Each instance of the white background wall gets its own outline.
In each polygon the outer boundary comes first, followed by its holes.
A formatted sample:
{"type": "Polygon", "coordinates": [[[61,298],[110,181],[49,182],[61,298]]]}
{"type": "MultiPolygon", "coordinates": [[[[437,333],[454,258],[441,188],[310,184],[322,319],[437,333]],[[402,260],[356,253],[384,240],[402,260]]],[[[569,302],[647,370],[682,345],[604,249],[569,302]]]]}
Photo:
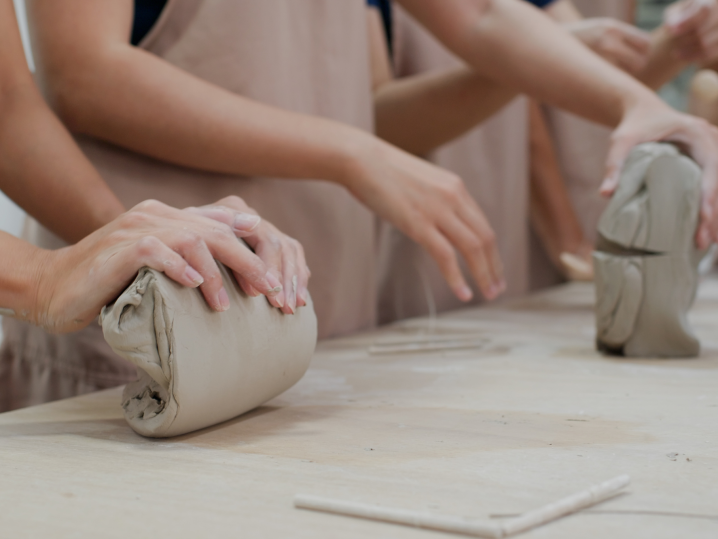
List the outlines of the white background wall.
{"type": "MultiPolygon", "coordinates": [[[[20,234],[23,224],[24,212],[11,201],[0,191],[0,230],[4,231],[17,236],[20,234]]],[[[14,0],[16,12],[20,21],[21,33],[26,48],[26,52],[31,68],[34,68],[29,51],[29,45],[26,21],[24,15],[24,5],[23,0],[14,0]]],[[[2,331],[0,327],[0,342],[2,339],[2,331]]]]}

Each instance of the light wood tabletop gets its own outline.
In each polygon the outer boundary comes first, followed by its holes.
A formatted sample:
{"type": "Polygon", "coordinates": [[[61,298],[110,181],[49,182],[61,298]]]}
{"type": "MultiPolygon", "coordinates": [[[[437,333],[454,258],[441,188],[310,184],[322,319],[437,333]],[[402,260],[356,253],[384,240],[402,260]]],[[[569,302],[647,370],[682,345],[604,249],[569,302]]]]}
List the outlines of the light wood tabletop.
{"type": "Polygon", "coordinates": [[[370,333],[321,343],[309,372],[295,388],[255,411],[219,426],[171,440],[148,440],[133,433],[123,420],[118,389],[0,415],[0,537],[218,537],[407,538],[456,537],[448,534],[295,509],[291,501],[299,493],[448,515],[488,518],[520,514],[625,472],[634,480],[626,493],[593,508],[546,525],[521,536],[535,538],[716,538],[718,533],[718,278],[704,281],[691,319],[703,343],[701,358],[690,360],[632,360],[604,357],[595,352],[591,285],[572,284],[505,305],[454,313],[434,320],[418,319],[370,333]],[[399,352],[420,340],[428,350],[399,352]]]}

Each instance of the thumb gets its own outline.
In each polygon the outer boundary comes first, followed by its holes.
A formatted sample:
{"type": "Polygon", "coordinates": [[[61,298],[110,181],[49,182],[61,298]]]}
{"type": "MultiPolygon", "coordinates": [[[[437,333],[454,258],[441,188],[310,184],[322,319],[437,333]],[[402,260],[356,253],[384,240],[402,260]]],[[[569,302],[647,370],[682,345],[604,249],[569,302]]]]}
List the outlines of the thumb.
{"type": "Polygon", "coordinates": [[[616,137],[613,142],[609,151],[606,166],[606,174],[603,182],[600,188],[601,195],[608,197],[612,196],[618,185],[623,167],[628,156],[635,144],[626,137],[616,137]]]}

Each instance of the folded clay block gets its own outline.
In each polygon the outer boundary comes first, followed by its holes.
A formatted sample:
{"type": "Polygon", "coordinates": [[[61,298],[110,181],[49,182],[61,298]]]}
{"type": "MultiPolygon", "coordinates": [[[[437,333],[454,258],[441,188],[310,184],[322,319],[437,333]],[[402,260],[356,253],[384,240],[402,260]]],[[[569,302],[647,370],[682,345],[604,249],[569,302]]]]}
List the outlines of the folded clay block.
{"type": "Polygon", "coordinates": [[[599,240],[594,257],[596,292],[597,348],[604,352],[633,357],[690,357],[699,354],[700,344],[687,322],[687,313],[695,298],[698,281],[698,266],[702,253],[696,249],[694,239],[699,217],[701,189],[701,172],[697,164],[669,144],[649,143],[634,148],[625,166],[619,186],[598,224],[599,240]]]}
{"type": "Polygon", "coordinates": [[[145,268],[115,303],[104,308],[100,320],[105,338],[114,351],[137,366],[140,379],[127,385],[123,394],[123,408],[128,423],[139,434],[150,437],[170,437],[211,426],[249,411],[287,390],[301,379],[308,367],[316,345],[317,323],[312,305],[300,308],[295,315],[285,315],[269,305],[265,297],[252,298],[243,293],[228,270],[219,265],[230,300],[230,309],[223,313],[214,312],[208,306],[199,290],[182,287],[159,272],[145,268]]]}

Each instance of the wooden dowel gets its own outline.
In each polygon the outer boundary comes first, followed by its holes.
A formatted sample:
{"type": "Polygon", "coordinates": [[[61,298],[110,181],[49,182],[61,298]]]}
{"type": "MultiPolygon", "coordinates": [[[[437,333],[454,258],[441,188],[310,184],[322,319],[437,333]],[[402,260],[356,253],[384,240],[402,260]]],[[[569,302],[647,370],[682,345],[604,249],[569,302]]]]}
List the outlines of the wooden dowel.
{"type": "Polygon", "coordinates": [[[630,483],[630,476],[622,475],[555,502],[512,519],[502,522],[501,528],[505,537],[517,534],[594,505],[614,495],[630,483]]]}
{"type": "Polygon", "coordinates": [[[612,496],[630,483],[630,476],[622,475],[518,517],[499,522],[482,521],[401,509],[388,508],[369,504],[342,501],[308,495],[296,495],[294,502],[295,507],[404,525],[413,527],[429,529],[491,539],[499,539],[521,533],[596,504],[612,496]]]}
{"type": "Polygon", "coordinates": [[[501,539],[502,531],[498,523],[476,521],[415,511],[382,507],[374,505],[334,500],[310,495],[296,495],[294,502],[294,507],[343,515],[404,525],[419,528],[430,529],[492,539],[501,539]]]}
{"type": "Polygon", "coordinates": [[[488,343],[486,339],[455,339],[451,340],[438,340],[392,343],[373,344],[369,349],[370,355],[383,355],[400,354],[418,352],[432,352],[471,349],[483,348],[488,343]]]}

